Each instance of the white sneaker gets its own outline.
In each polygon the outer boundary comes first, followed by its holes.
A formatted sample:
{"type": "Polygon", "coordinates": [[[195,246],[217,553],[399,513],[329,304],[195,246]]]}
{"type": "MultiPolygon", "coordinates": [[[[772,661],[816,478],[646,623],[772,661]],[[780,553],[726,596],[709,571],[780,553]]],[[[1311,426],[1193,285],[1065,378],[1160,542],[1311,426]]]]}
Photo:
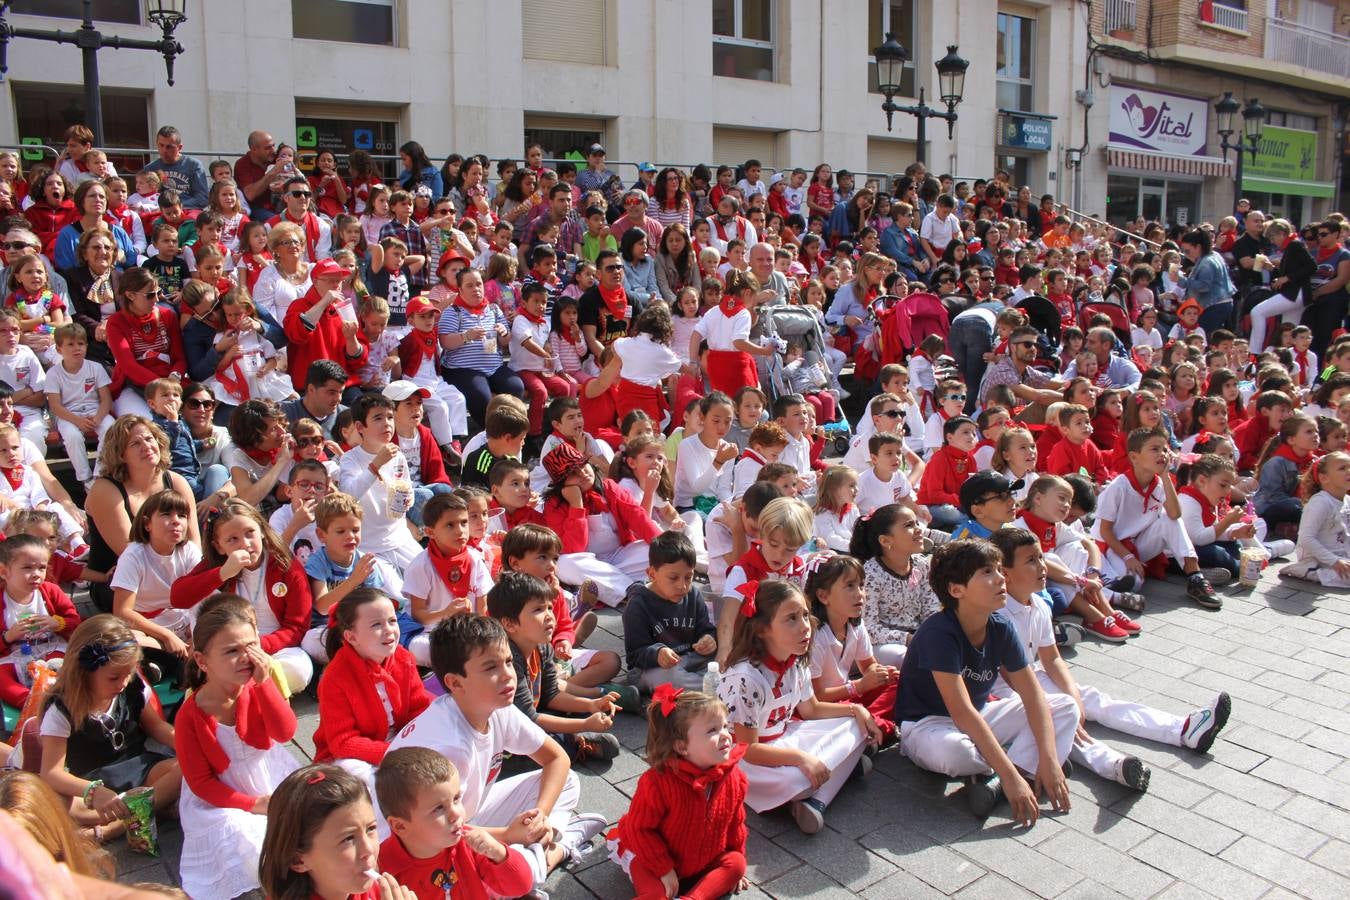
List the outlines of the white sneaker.
{"type": "Polygon", "coordinates": [[[1264,547],[1269,553],[1272,559],[1277,558],[1287,557],[1293,554],[1296,549],[1296,545],[1294,541],[1288,540],[1272,540],[1264,543],[1264,547]]]}
{"type": "Polygon", "coordinates": [[[599,814],[576,813],[564,829],[559,844],[565,851],[571,862],[580,862],[590,849],[592,840],[608,827],[607,819],[599,814]]]}
{"type": "Polygon", "coordinates": [[[1182,737],[1183,745],[1201,754],[1208,753],[1219,731],[1225,726],[1231,711],[1231,698],[1226,692],[1221,692],[1211,706],[1193,711],[1187,718],[1183,726],[1182,737]]]}

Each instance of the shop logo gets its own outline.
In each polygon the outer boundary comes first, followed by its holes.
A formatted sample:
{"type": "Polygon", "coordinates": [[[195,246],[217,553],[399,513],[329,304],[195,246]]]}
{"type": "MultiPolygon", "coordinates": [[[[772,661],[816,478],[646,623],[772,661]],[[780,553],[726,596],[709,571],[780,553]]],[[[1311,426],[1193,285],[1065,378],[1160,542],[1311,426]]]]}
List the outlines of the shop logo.
{"type": "Polygon", "coordinates": [[[1138,138],[1148,140],[1156,135],[1188,140],[1192,134],[1193,114],[1188,114],[1184,120],[1179,120],[1170,115],[1171,107],[1165,100],[1159,106],[1146,106],[1137,94],[1131,92],[1121,104],[1138,138]]]}

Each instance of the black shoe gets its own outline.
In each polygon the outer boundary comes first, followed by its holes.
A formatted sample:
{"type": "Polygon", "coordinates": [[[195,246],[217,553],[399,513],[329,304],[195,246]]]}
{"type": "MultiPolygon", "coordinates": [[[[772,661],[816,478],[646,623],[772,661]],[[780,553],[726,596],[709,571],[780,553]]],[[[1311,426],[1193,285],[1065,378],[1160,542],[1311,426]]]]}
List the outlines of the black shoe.
{"type": "Polygon", "coordinates": [[[1216,610],[1222,608],[1222,599],[1218,596],[1209,580],[1202,574],[1198,572],[1189,576],[1187,586],[1187,596],[1197,604],[1203,608],[1216,610]]]}
{"type": "Polygon", "coordinates": [[[978,818],[986,819],[1004,796],[999,775],[985,776],[976,776],[967,777],[967,801],[970,812],[978,818]]]}
{"type": "Polygon", "coordinates": [[[1122,761],[1120,780],[1122,784],[1140,793],[1147,792],[1151,776],[1151,770],[1137,756],[1129,756],[1122,761]]]}
{"type": "Polygon", "coordinates": [[[582,763],[589,759],[612,760],[620,754],[620,744],[616,737],[608,733],[584,732],[575,735],[575,762],[582,763]]]}

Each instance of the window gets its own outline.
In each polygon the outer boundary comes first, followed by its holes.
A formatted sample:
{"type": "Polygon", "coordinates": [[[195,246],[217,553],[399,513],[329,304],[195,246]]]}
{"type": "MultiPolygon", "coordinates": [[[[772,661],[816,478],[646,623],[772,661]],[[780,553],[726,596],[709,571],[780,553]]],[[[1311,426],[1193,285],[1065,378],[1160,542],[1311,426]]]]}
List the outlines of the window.
{"type": "Polygon", "coordinates": [[[522,45],[524,58],[604,66],[609,64],[609,0],[525,0],[522,4],[522,45]]]}
{"type": "Polygon", "coordinates": [[[299,167],[309,173],[319,150],[331,150],[336,155],[340,169],[345,167],[348,156],[353,149],[365,150],[375,158],[377,167],[387,179],[396,176],[399,170],[398,158],[400,109],[395,107],[296,100],[296,140],[299,167]]]}
{"type": "Polygon", "coordinates": [[[1118,226],[1126,226],[1139,216],[1151,221],[1160,221],[1166,225],[1195,223],[1200,220],[1201,186],[1199,182],[1121,174],[1109,174],[1107,184],[1107,220],[1118,226]]]}
{"type": "Polygon", "coordinates": [[[1318,131],[1318,121],[1316,117],[1302,114],[1291,113],[1275,110],[1267,110],[1266,124],[1300,130],[1313,131],[1318,131]]]}
{"type": "Polygon", "coordinates": [[[522,148],[538,142],[542,147],[545,159],[569,159],[575,161],[580,169],[585,167],[585,151],[594,143],[606,144],[606,121],[601,119],[526,113],[524,117],[524,130],[522,148]]]}
{"type": "Polygon", "coordinates": [[[713,154],[715,162],[738,166],[750,159],[758,159],[767,170],[776,166],[779,132],[736,128],[713,125],[713,154]]]}
{"type": "Polygon", "coordinates": [[[775,0],[712,0],[713,59],[714,75],[765,81],[774,81],[776,73],[775,30],[774,20],[776,9],[775,0]]]}
{"type": "Polygon", "coordinates": [[[998,42],[996,64],[997,89],[996,98],[998,108],[1025,111],[1033,111],[1033,59],[1035,47],[1035,20],[999,12],[997,19],[998,42]]]}
{"type": "MultiPolygon", "coordinates": [[[[36,139],[40,143],[60,149],[64,147],[64,132],[69,126],[87,122],[83,88],[14,84],[11,90],[20,141],[36,139]]],[[[146,148],[153,146],[148,112],[147,95],[104,90],[100,91],[106,147],[146,148]]],[[[118,172],[136,172],[150,160],[146,152],[121,154],[112,149],[110,157],[118,172]]],[[[37,161],[52,162],[51,155],[44,153],[40,160],[24,158],[25,169],[37,161]]]]}
{"type": "MultiPolygon", "coordinates": [[[[11,6],[11,11],[18,14],[26,14],[83,20],[83,0],[14,0],[11,6]]],[[[141,24],[141,0],[94,0],[92,7],[94,21],[134,24],[141,24]]]]}
{"type": "Polygon", "coordinates": [[[914,12],[912,0],[869,0],[868,60],[868,90],[872,93],[878,93],[878,76],[875,58],[871,56],[872,52],[884,42],[887,33],[894,33],[900,44],[906,48],[911,58],[905,62],[899,95],[905,97],[916,97],[914,57],[918,54],[915,45],[914,12]]]}
{"type": "Polygon", "coordinates": [[[307,39],[392,46],[395,42],[394,0],[291,0],[293,37],[307,39]]]}

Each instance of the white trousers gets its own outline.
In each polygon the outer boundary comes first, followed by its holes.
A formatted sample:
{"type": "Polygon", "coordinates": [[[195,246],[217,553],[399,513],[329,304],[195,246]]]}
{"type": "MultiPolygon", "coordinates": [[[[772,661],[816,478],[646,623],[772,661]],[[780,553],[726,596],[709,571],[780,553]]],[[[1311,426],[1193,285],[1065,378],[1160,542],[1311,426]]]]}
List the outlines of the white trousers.
{"type": "MultiPolygon", "coordinates": [[[[1143,563],[1162,553],[1180,565],[1184,559],[1196,557],[1194,546],[1180,519],[1172,519],[1159,509],[1156,518],[1152,519],[1143,530],[1127,538],[1133,540],[1137,548],[1137,557],[1143,563]]],[[[1125,561],[1109,548],[1103,555],[1103,572],[1109,581],[1124,576],[1127,572],[1125,561]]]]}
{"type": "Polygon", "coordinates": [[[326,636],[328,631],[327,626],[317,626],[309,629],[302,638],[301,647],[316,664],[326,664],[329,660],[325,645],[326,636]]]}
{"type": "Polygon", "coordinates": [[[286,678],[288,686],[292,694],[302,692],[312,679],[314,672],[314,662],[306,652],[300,647],[288,647],[271,654],[272,658],[276,661],[286,678]]]}
{"type": "Polygon", "coordinates": [[[813,797],[823,805],[829,805],[852,773],[864,750],[866,737],[855,718],[849,717],[812,720],[792,720],[784,734],[771,743],[776,747],[788,747],[802,751],[820,759],[832,773],[828,781],[813,790],[806,775],[796,766],[761,766],[741,761],[740,765],[749,782],[745,804],[758,813],[779,807],[792,801],[813,797]]]}
{"type": "Polygon", "coordinates": [[[637,541],[607,553],[598,555],[590,552],[563,554],[558,560],[557,573],[560,582],[577,587],[588,579],[597,583],[600,601],[611,607],[617,607],[623,600],[630,585],[645,578],[649,560],[649,546],[646,542],[637,541]]]}
{"type": "Polygon", "coordinates": [[[676,687],[686,690],[701,691],[703,683],[703,671],[689,671],[685,663],[708,659],[692,652],[682,657],[680,663],[670,668],[657,667],[640,670],[639,687],[645,691],[651,691],[663,684],[672,684],[676,687]]]}
{"type": "MultiPolygon", "coordinates": [[[[1087,550],[1078,540],[1057,547],[1045,556],[1047,561],[1057,561],[1071,572],[1082,573],[1086,570],[1090,558],[1087,550]]],[[[1075,598],[1081,589],[1076,585],[1053,581],[1051,585],[1060,589],[1069,600],[1075,598]]]]}
{"type": "MultiPolygon", "coordinates": [[[[541,771],[535,771],[495,782],[490,786],[478,810],[470,816],[470,823],[483,827],[506,827],[521,813],[536,808],[539,800],[541,771]]],[[[580,787],[576,774],[569,771],[562,790],[548,819],[555,832],[560,835],[568,824],[579,801],[580,787]]],[[[542,848],[536,845],[532,850],[520,845],[513,845],[531,865],[537,887],[545,882],[548,874],[543,858],[542,848]]]]}
{"type": "Polygon", "coordinates": [[[21,437],[30,441],[44,453],[46,449],[46,441],[49,430],[48,420],[42,409],[30,407],[17,407],[16,411],[21,414],[21,421],[18,427],[21,437]]]}
{"type": "Polygon", "coordinates": [[[1250,346],[1253,353],[1260,354],[1266,345],[1267,318],[1279,316],[1282,322],[1298,324],[1301,320],[1304,309],[1303,295],[1301,290],[1295,299],[1291,300],[1282,293],[1277,293],[1254,306],[1250,312],[1251,322],[1250,346]]]}
{"type": "Polygon", "coordinates": [[[468,431],[467,406],[463,394],[453,386],[438,378],[434,383],[414,382],[431,391],[433,395],[423,401],[428,426],[439,445],[451,444],[455,435],[466,435],[468,431]]]}
{"type": "MultiPolygon", "coordinates": [[[[53,417],[65,447],[76,477],[81,482],[88,481],[92,474],[91,466],[88,455],[85,434],[73,423],[57,417],[53,417]]],[[[106,415],[97,425],[96,434],[100,443],[105,433],[116,420],[110,415],[106,415]]]]}
{"type": "Polygon", "coordinates": [[[1315,559],[1310,557],[1284,566],[1279,573],[1284,576],[1316,582],[1328,587],[1345,588],[1350,587],[1350,578],[1337,574],[1333,567],[1320,565],[1315,559]]]}
{"type": "Polygon", "coordinates": [[[114,400],[113,412],[116,417],[130,414],[139,415],[146,418],[150,418],[151,412],[143,397],[129,386],[126,386],[114,400]]]}
{"type": "MultiPolygon", "coordinates": [[[[930,715],[920,720],[901,723],[901,751],[921,768],[951,777],[992,774],[993,770],[981,755],[973,740],[958,728],[949,716],[930,715]]],[[[1034,774],[1038,768],[1040,751],[1020,696],[1015,693],[1006,698],[988,701],[980,712],[1012,763],[1023,772],[1034,774]]],[[[1056,758],[1061,764],[1069,756],[1079,721],[1078,705],[1066,694],[1047,695],[1056,747],[1056,758]]]]}
{"type": "Polygon", "coordinates": [[[874,655],[877,661],[883,665],[890,665],[898,668],[902,665],[908,647],[903,644],[891,644],[874,645],[874,655]]]}

